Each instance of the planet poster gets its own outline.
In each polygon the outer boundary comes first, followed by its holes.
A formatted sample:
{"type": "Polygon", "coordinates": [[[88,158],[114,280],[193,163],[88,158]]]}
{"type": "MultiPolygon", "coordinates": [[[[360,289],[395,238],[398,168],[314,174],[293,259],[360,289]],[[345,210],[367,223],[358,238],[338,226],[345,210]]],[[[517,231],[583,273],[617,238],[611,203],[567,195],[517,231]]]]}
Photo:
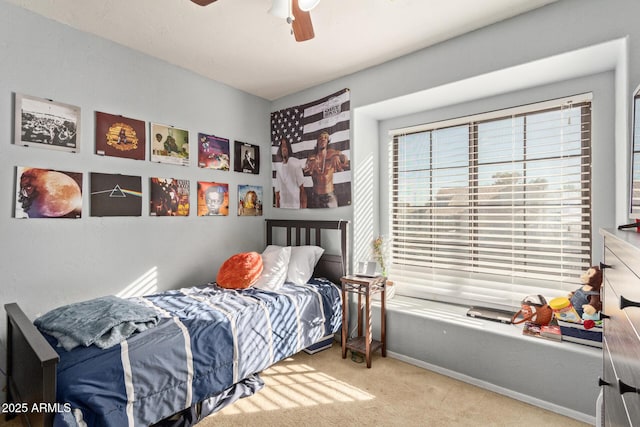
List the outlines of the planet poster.
{"type": "Polygon", "coordinates": [[[95,217],[118,216],[141,216],[142,204],[142,180],[140,176],[133,176],[117,174],[90,173],[90,216],[95,217]]]}
{"type": "Polygon", "coordinates": [[[82,173],[71,172],[20,166],[16,168],[16,185],[15,218],[81,218],[82,212],[82,173]]]}

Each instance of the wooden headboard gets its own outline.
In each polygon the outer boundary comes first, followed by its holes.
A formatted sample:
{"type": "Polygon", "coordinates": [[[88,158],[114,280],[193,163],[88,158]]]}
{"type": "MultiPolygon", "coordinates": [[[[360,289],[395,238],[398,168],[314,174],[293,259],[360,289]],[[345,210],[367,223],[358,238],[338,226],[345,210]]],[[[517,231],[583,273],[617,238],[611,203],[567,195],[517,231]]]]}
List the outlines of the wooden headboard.
{"type": "Polygon", "coordinates": [[[267,219],[267,245],[278,244],[289,246],[316,245],[324,248],[331,247],[326,240],[331,236],[326,235],[323,243],[323,230],[336,230],[339,237],[339,254],[324,253],[317,265],[314,272],[314,277],[325,277],[339,286],[340,278],[346,274],[350,259],[349,255],[348,234],[348,221],[331,221],[283,220],[267,219]],[[284,233],[285,239],[281,242],[275,241],[277,232],[284,233]]]}

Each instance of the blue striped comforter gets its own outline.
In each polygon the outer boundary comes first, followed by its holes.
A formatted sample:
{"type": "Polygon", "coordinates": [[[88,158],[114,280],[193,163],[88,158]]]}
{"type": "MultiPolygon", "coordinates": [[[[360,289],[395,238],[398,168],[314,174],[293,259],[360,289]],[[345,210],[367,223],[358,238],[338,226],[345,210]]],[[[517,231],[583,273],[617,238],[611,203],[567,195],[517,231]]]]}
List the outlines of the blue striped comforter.
{"type": "MultiPolygon", "coordinates": [[[[239,291],[222,289],[214,285],[177,290],[133,299],[160,312],[161,319],[156,327],[135,335],[115,347],[103,350],[93,346],[70,351],[58,350],[61,358],[58,370],[57,401],[71,403],[76,419],[81,419],[90,426],[146,426],[222,392],[234,384],[311,345],[324,336],[337,332],[341,325],[341,293],[337,286],[324,279],[312,279],[309,284],[302,286],[286,284],[277,292],[249,288],[239,291]]],[[[61,416],[56,421],[66,425],[70,414],[66,414],[64,423],[61,416]]]]}

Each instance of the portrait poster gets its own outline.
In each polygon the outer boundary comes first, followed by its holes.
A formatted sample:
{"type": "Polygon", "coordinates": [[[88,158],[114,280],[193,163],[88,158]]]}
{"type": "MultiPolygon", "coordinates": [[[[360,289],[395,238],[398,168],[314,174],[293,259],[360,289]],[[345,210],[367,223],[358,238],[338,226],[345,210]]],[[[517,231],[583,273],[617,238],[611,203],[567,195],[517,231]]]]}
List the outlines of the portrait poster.
{"type": "Polygon", "coordinates": [[[197,186],[197,202],[198,216],[228,216],[229,212],[229,185],[225,183],[208,182],[198,181],[197,186]]]}
{"type": "Polygon", "coordinates": [[[150,127],[151,153],[151,161],[155,162],[189,166],[189,131],[170,126],[155,123],[151,123],[150,127]]]}
{"type": "Polygon", "coordinates": [[[189,199],[190,193],[190,181],[170,178],[162,178],[152,177],[150,187],[150,216],[188,216],[190,211],[190,203],[189,199]]]}
{"type": "Polygon", "coordinates": [[[262,199],[263,201],[263,191],[262,186],[248,185],[238,185],[238,216],[262,216],[263,208],[262,199]]]}
{"type": "Polygon", "coordinates": [[[80,107],[22,94],[15,94],[15,127],[14,144],[19,145],[53,149],[71,152],[78,152],[80,147],[80,137],[81,111],[80,107]]]}
{"type": "Polygon", "coordinates": [[[16,183],[15,218],[80,218],[82,213],[82,173],[27,167],[16,167],[16,183]]]}
{"type": "Polygon", "coordinates": [[[141,216],[142,204],[142,180],[140,176],[135,176],[116,174],[94,173],[90,173],[90,216],[95,217],[124,216],[141,216]]]}
{"type": "Polygon", "coordinates": [[[95,154],[105,156],[109,156],[133,159],[138,160],[145,160],[146,148],[146,123],[143,121],[125,117],[120,115],[115,115],[102,112],[96,112],[96,131],[95,154]]]}
{"type": "Polygon", "coordinates": [[[260,157],[259,146],[239,141],[235,141],[235,145],[234,154],[235,158],[234,163],[234,171],[255,174],[259,174],[260,162],[260,157]]]}
{"type": "Polygon", "coordinates": [[[307,104],[292,107],[271,113],[271,146],[273,207],[300,208],[334,208],[351,204],[351,184],[352,180],[350,142],[350,89],[343,90],[307,104]],[[300,189],[300,169],[302,169],[303,189],[300,189]]]}
{"type": "Polygon", "coordinates": [[[230,155],[229,140],[221,137],[199,133],[198,136],[198,166],[201,168],[229,171],[230,169],[230,155]]]}

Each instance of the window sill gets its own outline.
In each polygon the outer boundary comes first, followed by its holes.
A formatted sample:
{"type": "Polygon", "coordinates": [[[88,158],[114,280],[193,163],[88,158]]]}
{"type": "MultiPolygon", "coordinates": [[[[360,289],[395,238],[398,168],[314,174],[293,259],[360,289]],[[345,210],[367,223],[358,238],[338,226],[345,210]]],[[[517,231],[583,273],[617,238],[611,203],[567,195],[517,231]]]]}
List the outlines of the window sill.
{"type": "MultiPolygon", "coordinates": [[[[477,330],[514,339],[520,339],[545,345],[557,347],[567,351],[592,355],[600,355],[603,349],[566,341],[561,342],[524,335],[522,331],[522,325],[505,324],[488,320],[469,317],[466,314],[469,307],[447,303],[397,295],[386,301],[386,309],[388,316],[392,312],[415,316],[443,323],[477,330]]],[[[379,306],[381,301],[374,301],[374,307],[379,306]]]]}

